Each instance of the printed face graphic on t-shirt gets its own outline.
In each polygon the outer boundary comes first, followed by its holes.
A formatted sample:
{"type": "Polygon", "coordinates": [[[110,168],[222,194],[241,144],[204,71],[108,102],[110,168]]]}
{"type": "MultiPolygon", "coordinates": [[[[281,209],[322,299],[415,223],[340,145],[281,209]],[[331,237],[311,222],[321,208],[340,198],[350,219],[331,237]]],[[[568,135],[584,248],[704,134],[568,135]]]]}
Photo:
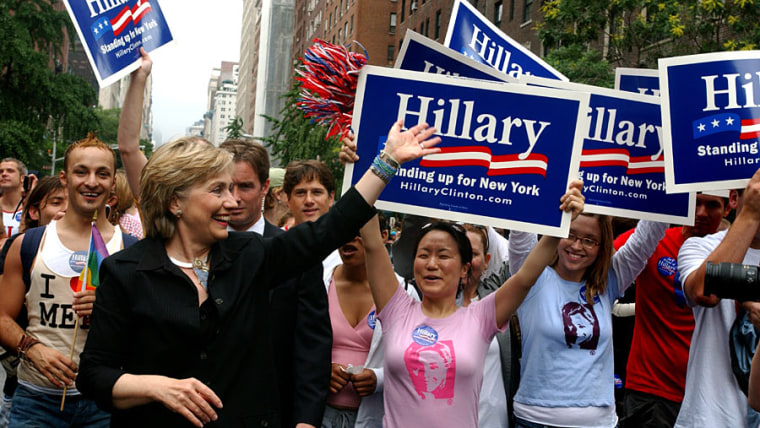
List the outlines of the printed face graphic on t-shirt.
{"type": "Polygon", "coordinates": [[[452,340],[443,340],[427,346],[414,342],[405,350],[404,361],[416,392],[423,399],[429,398],[438,399],[447,399],[451,405],[454,394],[454,385],[456,369],[456,360],[452,340]]]}
{"type": "Polygon", "coordinates": [[[599,338],[599,323],[593,307],[585,303],[569,302],[562,307],[562,314],[566,344],[571,349],[574,345],[582,349],[596,350],[599,338]]]}

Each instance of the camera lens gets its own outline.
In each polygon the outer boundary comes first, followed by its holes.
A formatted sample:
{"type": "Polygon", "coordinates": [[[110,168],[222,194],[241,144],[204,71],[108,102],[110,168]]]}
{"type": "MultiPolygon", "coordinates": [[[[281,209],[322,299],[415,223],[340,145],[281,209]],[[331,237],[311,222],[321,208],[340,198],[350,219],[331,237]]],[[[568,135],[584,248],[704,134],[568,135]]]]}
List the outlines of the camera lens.
{"type": "Polygon", "coordinates": [[[715,264],[707,261],[705,275],[705,295],[712,294],[722,298],[726,298],[743,301],[752,300],[758,300],[760,297],[760,289],[758,285],[758,266],[746,265],[735,263],[721,263],[715,264]]]}

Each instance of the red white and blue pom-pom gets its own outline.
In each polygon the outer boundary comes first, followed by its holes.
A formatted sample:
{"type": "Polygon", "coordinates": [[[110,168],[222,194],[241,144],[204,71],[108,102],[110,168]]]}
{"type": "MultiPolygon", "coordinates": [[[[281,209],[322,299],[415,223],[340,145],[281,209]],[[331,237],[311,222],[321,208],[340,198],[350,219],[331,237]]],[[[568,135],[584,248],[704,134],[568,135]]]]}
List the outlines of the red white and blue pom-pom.
{"type": "Polygon", "coordinates": [[[355,94],[360,70],[367,62],[367,56],[366,51],[358,42],[354,42],[362,48],[364,54],[349,51],[350,44],[345,46],[335,45],[315,38],[313,45],[304,53],[302,68],[296,70],[299,77],[295,78],[301,82],[301,92],[297,105],[311,121],[328,127],[327,139],[338,135],[342,138],[349,134],[351,125],[355,94]]]}

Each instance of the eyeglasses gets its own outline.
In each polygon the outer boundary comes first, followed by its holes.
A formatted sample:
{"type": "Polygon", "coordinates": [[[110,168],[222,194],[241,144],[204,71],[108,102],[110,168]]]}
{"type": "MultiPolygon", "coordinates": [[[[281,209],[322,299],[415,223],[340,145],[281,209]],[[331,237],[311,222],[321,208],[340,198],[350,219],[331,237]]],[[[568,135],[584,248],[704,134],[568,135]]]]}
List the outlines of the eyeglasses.
{"type": "Polygon", "coordinates": [[[597,241],[589,238],[584,238],[579,236],[572,232],[571,231],[566,239],[572,243],[579,240],[582,246],[587,249],[592,249],[598,247],[601,243],[597,241]]]}

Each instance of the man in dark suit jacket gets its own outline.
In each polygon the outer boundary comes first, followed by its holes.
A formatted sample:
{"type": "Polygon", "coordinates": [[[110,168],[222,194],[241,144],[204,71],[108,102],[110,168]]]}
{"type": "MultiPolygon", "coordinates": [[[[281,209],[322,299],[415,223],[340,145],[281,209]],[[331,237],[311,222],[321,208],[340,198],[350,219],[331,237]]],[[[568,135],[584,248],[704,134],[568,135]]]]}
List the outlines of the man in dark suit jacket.
{"type": "MultiPolygon", "coordinates": [[[[280,399],[283,427],[320,427],[329,385],[332,341],[332,333],[329,317],[327,297],[322,284],[322,265],[318,264],[299,277],[284,282],[270,292],[270,318],[280,399]]],[[[238,205],[232,210],[229,224],[230,230],[256,232],[267,238],[284,232],[264,219],[262,215],[262,201],[270,186],[268,153],[260,144],[242,140],[228,140],[219,147],[233,153],[234,167],[232,193],[238,205]]]]}

